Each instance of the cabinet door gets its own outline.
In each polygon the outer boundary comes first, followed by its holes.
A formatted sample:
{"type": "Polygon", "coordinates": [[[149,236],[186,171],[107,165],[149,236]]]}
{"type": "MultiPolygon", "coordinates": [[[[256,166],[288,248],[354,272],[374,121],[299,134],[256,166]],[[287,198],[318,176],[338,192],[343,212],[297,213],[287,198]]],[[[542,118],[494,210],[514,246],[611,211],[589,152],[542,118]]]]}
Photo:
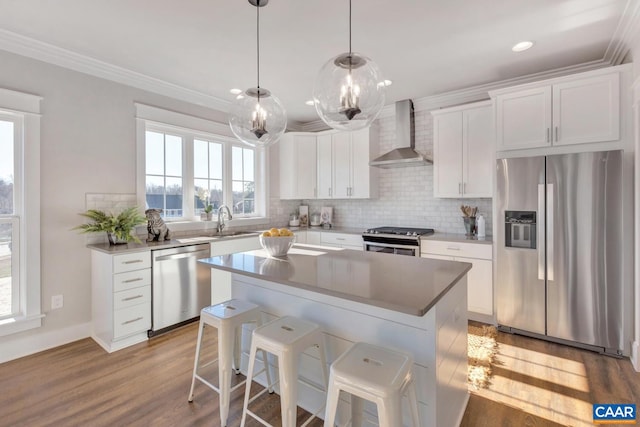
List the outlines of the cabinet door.
{"type": "Polygon", "coordinates": [[[332,197],[332,137],[331,133],[326,135],[319,135],[317,138],[317,198],[322,199],[327,199],[332,197]]]}
{"type": "Polygon", "coordinates": [[[371,168],[369,165],[370,157],[370,150],[369,127],[361,130],[351,132],[351,188],[349,194],[351,198],[370,198],[371,168]]]}
{"type": "Polygon", "coordinates": [[[349,198],[351,183],[351,151],[350,134],[347,132],[341,132],[332,135],[333,183],[333,198],[349,198]]]}
{"type": "Polygon", "coordinates": [[[493,316],[493,298],[492,261],[466,258],[455,258],[456,261],[471,263],[473,266],[467,274],[468,292],[468,311],[493,316]]]}
{"type": "Polygon", "coordinates": [[[296,152],[296,160],[297,190],[295,194],[297,199],[312,199],[316,197],[316,182],[317,176],[316,172],[317,162],[316,136],[310,136],[300,135],[293,138],[296,152]]]}
{"type": "Polygon", "coordinates": [[[530,89],[498,96],[496,101],[497,127],[497,138],[498,150],[508,150],[541,147],[545,147],[551,145],[551,86],[547,86],[539,88],[530,89]]]}
{"type": "Polygon", "coordinates": [[[554,126],[553,145],[564,145],[595,142],[613,141],[618,140],[620,131],[619,118],[619,74],[615,74],[599,76],[553,85],[553,122],[554,126]]]}
{"type": "Polygon", "coordinates": [[[463,112],[463,146],[462,169],[463,191],[464,197],[492,197],[493,189],[492,180],[495,148],[493,144],[494,134],[493,113],[491,105],[470,109],[463,112]]]}
{"type": "Polygon", "coordinates": [[[462,194],[462,141],[463,136],[462,131],[462,112],[458,111],[454,112],[434,115],[434,197],[460,197],[462,194]]]}
{"type": "Polygon", "coordinates": [[[297,167],[293,134],[284,133],[278,143],[279,176],[280,182],[280,199],[295,199],[297,167]]]}

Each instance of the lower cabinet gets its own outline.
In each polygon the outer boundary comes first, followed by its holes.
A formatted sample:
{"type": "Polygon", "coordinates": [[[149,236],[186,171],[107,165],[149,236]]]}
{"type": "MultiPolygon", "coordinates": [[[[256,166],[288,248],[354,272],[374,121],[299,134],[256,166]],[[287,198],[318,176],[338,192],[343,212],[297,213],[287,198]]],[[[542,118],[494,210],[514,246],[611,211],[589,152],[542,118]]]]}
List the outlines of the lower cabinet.
{"type": "Polygon", "coordinates": [[[332,232],[320,232],[320,245],[338,247],[356,250],[363,250],[363,240],[361,235],[357,234],[352,234],[332,232]]]}
{"type": "MultiPolygon", "coordinates": [[[[211,257],[259,249],[261,246],[257,235],[251,235],[247,237],[216,241],[211,242],[211,257]]],[[[232,273],[211,268],[211,305],[223,302],[232,298],[231,287],[232,277],[232,273]]]]}
{"type": "Polygon", "coordinates": [[[151,255],[149,250],[115,255],[92,249],[92,338],[108,352],[112,352],[147,339],[147,332],[151,327],[151,255]]]}
{"type": "Polygon", "coordinates": [[[492,255],[492,245],[484,243],[470,243],[439,241],[423,239],[421,243],[421,257],[426,258],[449,260],[472,263],[473,267],[467,274],[468,288],[467,294],[469,319],[486,321],[494,315],[493,302],[493,278],[492,255]]]}

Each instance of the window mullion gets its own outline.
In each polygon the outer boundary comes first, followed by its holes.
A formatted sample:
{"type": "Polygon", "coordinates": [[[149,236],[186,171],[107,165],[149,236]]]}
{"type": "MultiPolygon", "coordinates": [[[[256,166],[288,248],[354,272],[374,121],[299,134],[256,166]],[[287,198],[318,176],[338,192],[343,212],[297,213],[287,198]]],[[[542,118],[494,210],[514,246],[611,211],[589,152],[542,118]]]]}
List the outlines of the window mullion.
{"type": "Polygon", "coordinates": [[[195,208],[194,204],[195,196],[194,149],[194,145],[195,143],[193,135],[185,135],[183,138],[183,172],[182,176],[183,194],[183,218],[190,220],[195,216],[195,208]]]}

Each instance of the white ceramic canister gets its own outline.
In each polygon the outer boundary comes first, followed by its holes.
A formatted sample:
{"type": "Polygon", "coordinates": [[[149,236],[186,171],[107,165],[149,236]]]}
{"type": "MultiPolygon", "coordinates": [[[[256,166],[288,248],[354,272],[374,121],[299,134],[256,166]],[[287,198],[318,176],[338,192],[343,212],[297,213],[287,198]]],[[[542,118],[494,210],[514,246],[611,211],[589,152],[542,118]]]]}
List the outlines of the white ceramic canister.
{"type": "Polygon", "coordinates": [[[483,215],[479,214],[477,218],[477,237],[485,237],[486,235],[486,228],[485,219],[483,215]]]}

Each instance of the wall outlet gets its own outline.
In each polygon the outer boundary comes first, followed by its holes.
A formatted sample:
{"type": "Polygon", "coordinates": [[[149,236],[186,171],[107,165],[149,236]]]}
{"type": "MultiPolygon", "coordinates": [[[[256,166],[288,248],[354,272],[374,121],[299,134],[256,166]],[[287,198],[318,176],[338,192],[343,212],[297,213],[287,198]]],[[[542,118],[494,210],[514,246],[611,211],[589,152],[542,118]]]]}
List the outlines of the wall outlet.
{"type": "Polygon", "coordinates": [[[63,296],[64,295],[56,295],[51,297],[51,309],[53,310],[62,308],[64,303],[63,296]]]}

